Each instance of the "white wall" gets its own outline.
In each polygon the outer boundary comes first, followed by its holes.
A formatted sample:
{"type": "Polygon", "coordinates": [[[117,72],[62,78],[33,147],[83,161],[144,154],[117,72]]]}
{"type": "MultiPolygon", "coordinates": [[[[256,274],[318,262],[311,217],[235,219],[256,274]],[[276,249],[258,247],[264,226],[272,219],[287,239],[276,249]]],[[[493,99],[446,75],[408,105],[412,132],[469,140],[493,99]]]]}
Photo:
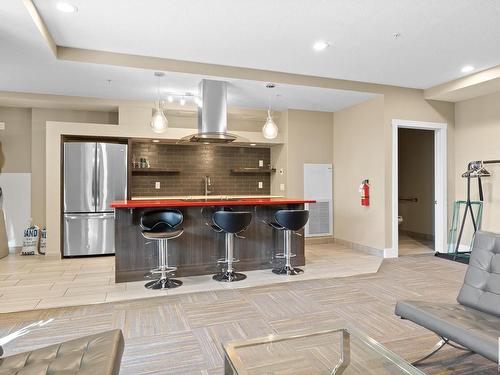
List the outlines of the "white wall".
{"type": "Polygon", "coordinates": [[[4,195],[2,201],[5,218],[8,242],[9,249],[22,246],[23,232],[28,225],[31,217],[31,173],[0,173],[0,186],[4,195]]]}

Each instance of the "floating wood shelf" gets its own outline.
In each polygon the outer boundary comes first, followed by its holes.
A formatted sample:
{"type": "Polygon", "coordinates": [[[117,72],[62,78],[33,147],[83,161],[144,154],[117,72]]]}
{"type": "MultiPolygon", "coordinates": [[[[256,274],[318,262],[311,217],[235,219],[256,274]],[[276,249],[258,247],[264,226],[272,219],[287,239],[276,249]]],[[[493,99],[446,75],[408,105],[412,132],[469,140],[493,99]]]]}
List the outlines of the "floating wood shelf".
{"type": "Polygon", "coordinates": [[[159,168],[136,168],[132,169],[132,175],[151,174],[177,174],[181,172],[180,169],[175,169],[169,168],[171,169],[159,168]]]}
{"type": "Polygon", "coordinates": [[[240,174],[260,174],[258,173],[268,174],[276,172],[276,168],[265,168],[261,167],[263,168],[239,168],[231,169],[231,173],[240,174]]]}

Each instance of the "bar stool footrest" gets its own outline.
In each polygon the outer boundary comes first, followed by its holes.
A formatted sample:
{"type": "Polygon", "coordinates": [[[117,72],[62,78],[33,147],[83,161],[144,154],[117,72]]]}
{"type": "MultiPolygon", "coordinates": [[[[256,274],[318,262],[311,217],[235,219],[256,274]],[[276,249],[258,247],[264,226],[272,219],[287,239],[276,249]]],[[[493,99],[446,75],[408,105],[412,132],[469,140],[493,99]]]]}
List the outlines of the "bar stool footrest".
{"type": "Polygon", "coordinates": [[[150,271],[151,274],[160,274],[165,272],[167,273],[171,273],[176,271],[177,269],[177,267],[166,267],[162,269],[161,267],[157,268],[156,268],[150,271]]]}
{"type": "MultiPolygon", "coordinates": [[[[228,263],[228,259],[224,258],[221,258],[217,260],[217,263],[221,264],[225,263],[228,263]]],[[[240,260],[241,259],[233,258],[233,263],[238,263],[240,260]]]]}
{"type": "Polygon", "coordinates": [[[297,275],[304,272],[303,270],[299,268],[295,268],[291,266],[284,266],[282,267],[273,269],[272,272],[279,275],[297,275]]]}
{"type": "Polygon", "coordinates": [[[182,281],[174,279],[164,278],[160,278],[160,279],[146,283],[145,286],[148,289],[170,289],[178,287],[182,285],[182,281]]]}
{"type": "Polygon", "coordinates": [[[246,275],[241,273],[224,271],[213,276],[213,279],[217,281],[223,282],[227,282],[240,281],[246,279],[246,275]]]}
{"type": "MultiPolygon", "coordinates": [[[[275,253],[275,258],[280,259],[286,259],[285,253],[277,253],[276,255],[275,253]]],[[[293,253],[291,255],[290,253],[290,258],[293,258],[297,256],[295,255],[297,254],[293,253]]]]}

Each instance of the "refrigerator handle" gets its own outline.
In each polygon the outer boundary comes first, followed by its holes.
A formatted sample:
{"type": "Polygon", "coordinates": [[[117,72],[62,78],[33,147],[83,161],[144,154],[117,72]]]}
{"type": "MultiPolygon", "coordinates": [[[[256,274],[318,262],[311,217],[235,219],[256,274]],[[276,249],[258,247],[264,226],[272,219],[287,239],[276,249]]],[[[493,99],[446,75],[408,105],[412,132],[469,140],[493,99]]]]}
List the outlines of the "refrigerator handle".
{"type": "Polygon", "coordinates": [[[78,215],[74,214],[65,214],[64,217],[65,218],[69,220],[80,220],[84,217],[90,218],[93,219],[114,219],[115,217],[114,213],[112,212],[108,212],[110,213],[94,214],[82,214],[78,215]]]}
{"type": "Polygon", "coordinates": [[[95,173],[94,194],[94,202],[96,210],[97,212],[100,203],[99,200],[100,193],[99,188],[99,180],[101,159],[100,154],[100,145],[98,142],[96,145],[96,156],[95,173]]]}

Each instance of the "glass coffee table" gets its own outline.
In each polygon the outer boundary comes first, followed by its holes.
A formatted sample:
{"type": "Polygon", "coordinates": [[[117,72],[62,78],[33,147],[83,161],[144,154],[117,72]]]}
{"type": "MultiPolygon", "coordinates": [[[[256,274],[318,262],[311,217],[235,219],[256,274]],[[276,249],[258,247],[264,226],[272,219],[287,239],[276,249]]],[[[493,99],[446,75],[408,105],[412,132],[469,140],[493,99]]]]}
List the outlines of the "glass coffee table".
{"type": "Polygon", "coordinates": [[[367,335],[348,325],[324,331],[314,331],[295,334],[271,335],[265,337],[228,343],[224,344],[225,364],[225,375],[314,375],[385,374],[408,374],[423,375],[425,374],[398,356],[367,335]]]}

